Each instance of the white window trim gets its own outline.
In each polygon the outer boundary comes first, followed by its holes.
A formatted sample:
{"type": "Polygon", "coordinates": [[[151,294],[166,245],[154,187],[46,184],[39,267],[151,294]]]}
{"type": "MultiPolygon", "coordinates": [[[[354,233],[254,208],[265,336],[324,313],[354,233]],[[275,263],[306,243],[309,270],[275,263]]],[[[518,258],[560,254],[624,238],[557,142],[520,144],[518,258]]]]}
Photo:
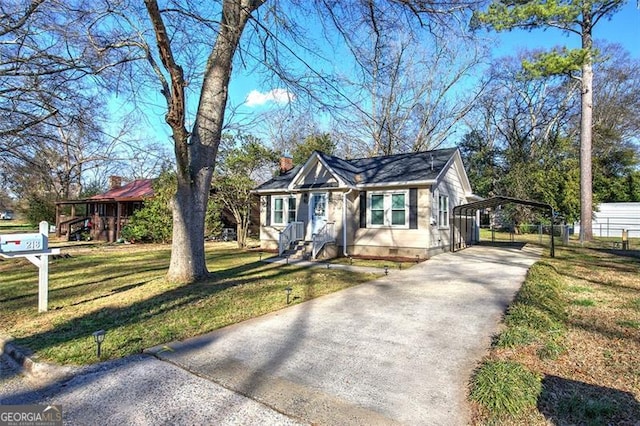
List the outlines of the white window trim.
{"type": "MultiPolygon", "coordinates": [[[[297,208],[297,200],[295,196],[284,195],[282,196],[272,196],[271,205],[271,225],[284,226],[288,224],[289,210],[289,199],[296,199],[296,210],[297,208]],[[282,215],[282,222],[276,222],[275,218],[276,218],[275,212],[276,212],[276,199],[282,199],[283,206],[282,215]]],[[[297,218],[297,210],[296,212],[296,220],[297,218]]]]}
{"type": "Polygon", "coordinates": [[[409,229],[409,218],[410,214],[409,209],[409,190],[390,190],[386,191],[369,191],[367,194],[367,228],[382,228],[405,229],[409,229]],[[403,194],[405,202],[404,204],[405,218],[404,225],[391,225],[392,217],[392,195],[396,194],[403,194]],[[381,195],[383,196],[384,220],[384,224],[371,224],[372,196],[381,195]]]}

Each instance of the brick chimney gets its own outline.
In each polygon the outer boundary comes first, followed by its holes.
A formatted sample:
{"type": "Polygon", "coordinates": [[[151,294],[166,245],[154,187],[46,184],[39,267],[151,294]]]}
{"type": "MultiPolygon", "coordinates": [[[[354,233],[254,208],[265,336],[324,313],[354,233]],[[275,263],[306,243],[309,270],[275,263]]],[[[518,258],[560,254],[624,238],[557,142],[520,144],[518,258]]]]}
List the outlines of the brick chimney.
{"type": "Polygon", "coordinates": [[[279,168],[280,174],[283,174],[287,172],[293,168],[293,161],[291,157],[286,157],[284,156],[280,158],[279,163],[279,168]]]}
{"type": "Polygon", "coordinates": [[[109,179],[109,189],[116,189],[121,187],[122,185],[122,177],[118,176],[110,176],[109,179]]]}

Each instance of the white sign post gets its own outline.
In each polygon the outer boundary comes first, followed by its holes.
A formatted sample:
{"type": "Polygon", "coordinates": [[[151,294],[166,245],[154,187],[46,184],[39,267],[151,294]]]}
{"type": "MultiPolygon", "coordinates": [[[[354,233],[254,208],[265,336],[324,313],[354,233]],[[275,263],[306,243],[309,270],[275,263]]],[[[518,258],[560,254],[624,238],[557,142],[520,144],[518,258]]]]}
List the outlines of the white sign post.
{"type": "Polygon", "coordinates": [[[7,258],[25,257],[39,269],[38,312],[46,312],[48,308],[48,268],[49,256],[60,254],[60,249],[48,249],[48,237],[49,225],[45,220],[39,223],[39,233],[35,234],[14,234],[0,235],[0,256],[7,258]]]}

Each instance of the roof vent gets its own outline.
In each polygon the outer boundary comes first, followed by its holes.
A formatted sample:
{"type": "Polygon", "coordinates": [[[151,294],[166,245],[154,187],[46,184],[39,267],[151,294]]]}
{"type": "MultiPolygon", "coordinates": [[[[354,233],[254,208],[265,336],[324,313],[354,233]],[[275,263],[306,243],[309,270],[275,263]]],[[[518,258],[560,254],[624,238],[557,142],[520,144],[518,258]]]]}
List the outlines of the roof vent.
{"type": "Polygon", "coordinates": [[[434,169],[434,159],[432,153],[430,156],[430,163],[431,171],[435,170],[434,169]]]}

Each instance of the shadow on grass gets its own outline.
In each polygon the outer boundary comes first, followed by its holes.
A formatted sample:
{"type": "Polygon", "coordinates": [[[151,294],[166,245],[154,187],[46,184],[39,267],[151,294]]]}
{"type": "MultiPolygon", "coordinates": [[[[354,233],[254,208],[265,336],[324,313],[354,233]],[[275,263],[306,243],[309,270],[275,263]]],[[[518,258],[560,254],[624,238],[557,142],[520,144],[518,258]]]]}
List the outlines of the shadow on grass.
{"type": "MultiPolygon", "coordinates": [[[[135,273],[149,273],[158,271],[166,270],[166,265],[158,265],[153,267],[148,267],[143,270],[138,266],[133,266],[122,268],[114,269],[114,273],[97,280],[86,281],[76,284],[64,285],[57,287],[49,288],[50,302],[55,305],[58,294],[64,293],[63,298],[70,299],[87,294],[89,288],[114,281],[123,279],[135,273]]],[[[33,275],[34,285],[30,286],[28,290],[21,290],[22,294],[1,299],[0,303],[21,301],[21,303],[15,303],[13,307],[15,309],[32,306],[35,302],[38,296],[37,277],[37,270],[33,275]]],[[[93,300],[103,297],[106,297],[113,294],[118,289],[109,287],[104,289],[105,293],[89,300],[93,300]]],[[[87,300],[65,304],[64,302],[63,306],[72,305],[77,305],[87,300]]],[[[77,274],[87,273],[85,268],[83,270],[77,274]]],[[[56,270],[56,274],[61,274],[62,272],[56,270]]],[[[134,286],[140,285],[145,283],[134,284],[134,286]]]]}
{"type": "MultiPolygon", "coordinates": [[[[92,332],[99,329],[104,329],[108,332],[117,328],[142,323],[154,317],[178,310],[190,304],[194,304],[230,288],[260,281],[272,281],[280,279],[289,274],[299,271],[299,267],[276,267],[263,270],[264,264],[260,262],[254,262],[211,274],[208,280],[180,286],[123,307],[105,307],[76,318],[72,318],[56,325],[52,329],[15,339],[14,343],[20,347],[35,351],[42,351],[56,345],[90,337],[92,332]],[[253,270],[261,270],[254,276],[247,276],[253,270]],[[225,277],[243,277],[238,279],[225,279],[225,277]]],[[[121,345],[130,346],[122,355],[139,351],[150,345],[158,344],[158,341],[148,341],[136,336],[122,336],[121,345]]],[[[155,330],[153,337],[164,342],[180,337],[179,325],[167,323],[155,330]]],[[[120,291],[127,291],[126,287],[120,287],[120,291]]],[[[193,315],[204,315],[201,311],[193,315]]],[[[264,292],[272,291],[269,287],[264,292]]],[[[129,286],[139,286],[140,283],[129,286]]]]}
{"type": "Polygon", "coordinates": [[[555,424],[606,425],[612,424],[621,425],[637,425],[640,418],[640,402],[630,393],[611,388],[588,384],[548,374],[542,381],[543,389],[537,404],[538,410],[549,420],[555,424]]]}
{"type": "Polygon", "coordinates": [[[75,306],[97,300],[107,297],[133,289],[139,287],[148,283],[153,280],[146,280],[148,281],[143,281],[136,283],[122,286],[110,289],[108,293],[96,296],[91,298],[85,299],[73,303],[69,306],[75,306]]]}
{"type": "Polygon", "coordinates": [[[617,256],[623,257],[627,257],[636,259],[640,259],[640,250],[635,249],[633,250],[610,249],[596,248],[594,248],[593,250],[617,256]]]}
{"type": "MultiPolygon", "coordinates": [[[[599,268],[612,270],[621,273],[626,273],[631,274],[640,272],[640,265],[636,259],[628,258],[631,262],[631,265],[621,265],[613,259],[608,262],[599,262],[592,259],[588,260],[581,259],[579,260],[569,260],[572,264],[574,266],[582,267],[589,270],[593,270],[593,268],[599,268]]],[[[549,262],[543,262],[554,270],[559,275],[580,281],[584,281],[598,285],[622,289],[628,291],[638,291],[638,287],[631,285],[626,285],[610,281],[606,281],[590,278],[582,274],[573,273],[567,270],[561,269],[556,265],[552,264],[549,262]]]]}
{"type": "Polygon", "coordinates": [[[593,320],[576,318],[571,318],[568,322],[572,327],[585,330],[586,331],[599,334],[609,339],[631,340],[640,343],[640,334],[634,331],[609,327],[593,320]]]}

